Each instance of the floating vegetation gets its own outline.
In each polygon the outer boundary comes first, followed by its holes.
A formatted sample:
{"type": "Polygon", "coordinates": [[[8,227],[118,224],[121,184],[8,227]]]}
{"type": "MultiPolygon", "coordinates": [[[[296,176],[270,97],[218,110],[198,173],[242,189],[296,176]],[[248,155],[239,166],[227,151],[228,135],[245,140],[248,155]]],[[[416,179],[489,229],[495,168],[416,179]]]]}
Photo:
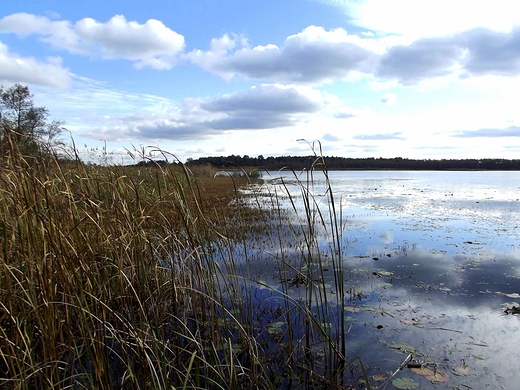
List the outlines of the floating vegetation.
{"type": "Polygon", "coordinates": [[[419,388],[419,384],[414,381],[413,379],[409,378],[399,378],[392,380],[392,382],[393,386],[398,389],[407,390],[411,390],[419,388]]]}
{"type": "Polygon", "coordinates": [[[405,354],[409,355],[408,354],[415,352],[415,348],[414,347],[407,344],[396,343],[392,343],[389,347],[399,353],[405,354]]]}
{"type": "Polygon", "coordinates": [[[449,377],[447,374],[432,368],[424,367],[411,367],[410,370],[416,374],[422,376],[426,379],[433,383],[445,383],[449,381],[449,377]]]}

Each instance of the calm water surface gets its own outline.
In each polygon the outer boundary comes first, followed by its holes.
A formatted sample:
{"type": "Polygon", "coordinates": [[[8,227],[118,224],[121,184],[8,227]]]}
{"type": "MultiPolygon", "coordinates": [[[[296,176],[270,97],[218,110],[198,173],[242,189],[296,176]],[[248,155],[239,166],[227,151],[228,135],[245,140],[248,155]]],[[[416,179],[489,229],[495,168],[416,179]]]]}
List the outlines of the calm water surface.
{"type": "MultiPolygon", "coordinates": [[[[520,316],[505,309],[520,306],[520,172],[354,171],[332,171],[329,176],[336,212],[339,219],[343,265],[346,272],[345,285],[351,293],[348,298],[346,315],[350,325],[347,349],[350,357],[360,356],[367,367],[370,376],[393,372],[404,359],[409,350],[414,350],[414,358],[448,375],[448,383],[434,383],[404,368],[393,379],[412,379],[420,389],[441,388],[472,389],[518,389],[520,316]]],[[[280,207],[291,209],[294,203],[296,210],[290,214],[292,224],[305,224],[302,190],[292,173],[271,172],[264,176],[265,184],[254,188],[257,198],[271,205],[275,193],[280,207]]],[[[308,187],[319,210],[326,220],[331,202],[323,174],[316,173],[308,187]]],[[[276,269],[269,270],[268,259],[276,254],[277,248],[266,246],[257,250],[265,256],[259,262],[258,276],[276,288],[276,269]]],[[[324,230],[319,233],[319,245],[325,253],[331,246],[331,234],[324,230]]],[[[304,184],[309,177],[304,173],[297,178],[304,184]]],[[[387,389],[396,388],[389,382],[387,389]]]]}

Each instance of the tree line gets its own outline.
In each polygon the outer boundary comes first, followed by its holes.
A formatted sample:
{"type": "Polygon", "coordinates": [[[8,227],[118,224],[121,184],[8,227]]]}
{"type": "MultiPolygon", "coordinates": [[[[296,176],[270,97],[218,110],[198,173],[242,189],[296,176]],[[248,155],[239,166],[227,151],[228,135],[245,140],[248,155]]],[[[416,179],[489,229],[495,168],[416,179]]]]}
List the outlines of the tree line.
{"type": "MultiPolygon", "coordinates": [[[[332,170],[428,170],[520,170],[520,159],[445,159],[411,159],[398,157],[392,158],[351,158],[332,156],[326,156],[324,159],[327,169],[332,170]]],[[[239,167],[255,167],[266,170],[290,169],[297,170],[309,169],[316,160],[317,156],[275,156],[265,157],[261,155],[257,157],[232,155],[225,157],[203,157],[196,159],[188,159],[186,165],[204,165],[208,164],[218,168],[227,169],[239,167]]]]}

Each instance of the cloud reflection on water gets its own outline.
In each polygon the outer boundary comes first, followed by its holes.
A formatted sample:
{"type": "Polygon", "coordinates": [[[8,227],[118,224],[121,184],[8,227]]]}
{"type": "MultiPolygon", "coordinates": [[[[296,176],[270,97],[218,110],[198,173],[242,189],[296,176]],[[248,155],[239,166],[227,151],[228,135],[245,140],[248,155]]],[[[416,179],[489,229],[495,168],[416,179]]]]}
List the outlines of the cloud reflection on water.
{"type": "MultiPolygon", "coordinates": [[[[515,293],[520,294],[520,203],[518,199],[520,172],[378,172],[329,172],[337,210],[341,217],[341,252],[347,277],[344,281],[346,290],[351,292],[347,304],[354,308],[347,315],[353,325],[350,331],[351,353],[360,355],[368,365],[376,363],[382,371],[395,369],[403,358],[387,347],[392,343],[406,343],[414,346],[418,354],[449,373],[451,386],[516,388],[516,343],[520,316],[506,315],[501,305],[507,302],[520,302],[515,293]],[[456,376],[452,371],[463,362],[468,365],[469,374],[456,376]]],[[[330,202],[324,180],[316,173],[313,183],[303,190],[289,173],[281,173],[290,179],[285,187],[280,180],[263,187],[263,191],[289,195],[279,199],[283,208],[291,210],[294,202],[297,211],[290,213],[290,223],[296,231],[305,231],[307,210],[303,207],[302,196],[308,189],[314,195],[312,208],[318,228],[319,257],[323,261],[334,248],[328,219],[330,202]],[[321,217],[325,217],[325,226],[321,226],[321,217]]],[[[292,249],[281,254],[274,249],[268,258],[259,247],[256,268],[272,270],[272,259],[281,257],[298,268],[302,254],[297,235],[287,234],[284,238],[292,249]]],[[[274,270],[269,281],[275,289],[278,282],[274,270]]],[[[413,376],[425,388],[433,387],[429,382],[413,376]]],[[[332,272],[328,268],[324,275],[332,283],[332,272]]],[[[291,293],[301,294],[297,287],[291,293]]]]}

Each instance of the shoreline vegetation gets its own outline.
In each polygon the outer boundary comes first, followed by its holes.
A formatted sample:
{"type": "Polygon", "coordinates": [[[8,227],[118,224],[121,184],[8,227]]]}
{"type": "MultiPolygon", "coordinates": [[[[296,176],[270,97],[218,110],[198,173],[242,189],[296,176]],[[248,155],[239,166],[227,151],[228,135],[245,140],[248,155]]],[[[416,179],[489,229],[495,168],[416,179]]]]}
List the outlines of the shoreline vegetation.
{"type": "MultiPolygon", "coordinates": [[[[271,207],[264,207],[252,197],[246,198],[239,189],[251,182],[249,177],[213,177],[216,171],[208,166],[167,165],[135,166],[97,166],[40,155],[25,155],[9,137],[0,172],[0,389],[68,388],[127,389],[350,389],[363,375],[363,364],[348,355],[348,334],[343,311],[347,297],[342,270],[338,228],[334,210],[318,210],[306,182],[300,184],[305,206],[302,225],[290,225],[276,199],[284,194],[273,194],[271,207]],[[267,239],[279,247],[271,262],[281,284],[274,288],[254,276],[251,241],[264,245],[267,239]],[[330,219],[331,255],[322,262],[315,231],[316,225],[330,219]],[[325,265],[335,270],[336,291],[333,299],[322,276],[325,265]],[[294,237],[296,258],[287,258],[282,231],[294,237]],[[289,292],[295,286],[304,290],[303,296],[295,300],[289,292]]],[[[316,156],[311,169],[326,172],[323,158],[316,156]]],[[[364,374],[366,389],[371,386],[364,374]]]]}
{"type": "MultiPolygon", "coordinates": [[[[497,158],[475,159],[411,159],[398,157],[394,158],[352,158],[325,156],[328,171],[337,170],[520,170],[520,159],[501,159],[497,158]]],[[[310,168],[316,156],[312,155],[306,156],[289,156],[267,157],[260,156],[256,157],[232,155],[225,157],[203,157],[196,159],[187,159],[186,166],[194,166],[207,165],[223,169],[237,167],[248,167],[266,171],[274,171],[283,169],[299,171],[310,168]]]]}

